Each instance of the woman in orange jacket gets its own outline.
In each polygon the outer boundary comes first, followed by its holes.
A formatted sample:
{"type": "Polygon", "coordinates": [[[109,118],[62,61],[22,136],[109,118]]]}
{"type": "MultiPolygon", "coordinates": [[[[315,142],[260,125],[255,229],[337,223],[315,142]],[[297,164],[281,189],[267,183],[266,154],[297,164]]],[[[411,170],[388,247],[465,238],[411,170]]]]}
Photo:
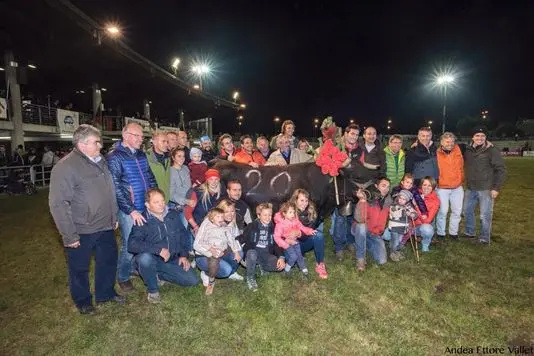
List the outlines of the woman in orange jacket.
{"type": "Polygon", "coordinates": [[[440,201],[438,196],[434,190],[436,186],[436,182],[434,178],[427,176],[421,180],[419,188],[420,193],[426,205],[428,211],[426,215],[422,215],[417,206],[416,208],[419,215],[414,223],[415,227],[415,232],[422,237],[422,251],[427,253],[434,234],[434,227],[432,223],[440,207],[440,201]]]}

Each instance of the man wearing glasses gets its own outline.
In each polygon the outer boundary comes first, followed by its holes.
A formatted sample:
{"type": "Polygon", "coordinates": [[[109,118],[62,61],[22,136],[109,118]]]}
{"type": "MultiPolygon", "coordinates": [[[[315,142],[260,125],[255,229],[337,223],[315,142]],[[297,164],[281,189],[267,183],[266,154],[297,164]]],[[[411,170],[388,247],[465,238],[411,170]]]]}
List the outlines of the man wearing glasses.
{"type": "Polygon", "coordinates": [[[91,125],[80,125],[73,134],[74,150],[55,165],[51,173],[49,197],[49,206],[58,230],[62,236],[68,263],[69,283],[72,299],[81,314],[91,314],[95,311],[89,286],[89,266],[92,253],[95,252],[95,296],[96,304],[111,301],[124,303],[124,297],[117,295],[114,288],[117,265],[117,246],[114,231],[117,225],[117,206],[115,197],[115,188],[107,165],[100,153],[102,147],[100,131],[91,125]]]}
{"type": "Polygon", "coordinates": [[[119,210],[118,217],[122,240],[118,266],[118,283],[123,293],[127,294],[133,292],[134,288],[130,280],[130,276],[133,271],[133,256],[127,250],[129,236],[134,225],[142,226],[146,221],[142,214],[145,209],[145,193],[151,188],[157,187],[156,181],[148,163],[145,153],[140,149],[143,141],[143,132],[141,126],[136,123],[129,123],[122,129],[122,141],[117,143],[114,150],[107,155],[108,166],[114,183],[119,210]]]}

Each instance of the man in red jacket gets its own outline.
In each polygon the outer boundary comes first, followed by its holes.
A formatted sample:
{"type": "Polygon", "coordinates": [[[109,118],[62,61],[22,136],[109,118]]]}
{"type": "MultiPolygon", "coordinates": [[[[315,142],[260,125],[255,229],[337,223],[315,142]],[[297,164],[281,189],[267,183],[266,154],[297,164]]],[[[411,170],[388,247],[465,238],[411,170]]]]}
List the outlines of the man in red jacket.
{"type": "Polygon", "coordinates": [[[389,240],[389,232],[386,228],[389,211],[392,201],[389,194],[390,182],[388,178],[382,176],[376,180],[375,186],[379,193],[374,197],[369,198],[361,189],[356,193],[359,200],[354,213],[354,221],[352,225],[351,232],[355,238],[357,263],[356,267],[359,272],[365,271],[365,256],[367,248],[378,265],[387,263],[387,253],[384,240],[389,240]]]}

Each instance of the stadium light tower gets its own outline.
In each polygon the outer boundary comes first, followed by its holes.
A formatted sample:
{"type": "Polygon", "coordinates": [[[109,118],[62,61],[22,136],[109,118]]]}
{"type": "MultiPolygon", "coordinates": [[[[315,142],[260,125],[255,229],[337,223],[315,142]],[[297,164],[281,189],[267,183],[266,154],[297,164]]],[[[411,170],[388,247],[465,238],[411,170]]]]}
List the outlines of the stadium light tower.
{"type": "Polygon", "coordinates": [[[191,69],[194,74],[199,78],[199,89],[203,91],[203,82],[202,78],[207,75],[211,72],[211,70],[209,66],[205,64],[195,64],[191,69]]]}
{"type": "Polygon", "coordinates": [[[451,85],[455,80],[454,76],[453,76],[449,74],[442,74],[444,75],[439,75],[436,79],[436,83],[442,90],[443,94],[442,115],[442,133],[444,133],[446,128],[446,105],[447,91],[447,87],[451,85]]]}

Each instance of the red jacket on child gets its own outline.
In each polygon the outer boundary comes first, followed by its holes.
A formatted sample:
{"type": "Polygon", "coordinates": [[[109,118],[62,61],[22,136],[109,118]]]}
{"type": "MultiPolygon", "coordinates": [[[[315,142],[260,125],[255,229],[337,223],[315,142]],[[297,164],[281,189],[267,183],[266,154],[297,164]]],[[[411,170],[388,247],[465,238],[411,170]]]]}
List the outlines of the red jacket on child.
{"type": "Polygon", "coordinates": [[[205,182],[205,173],[208,169],[206,161],[202,161],[197,163],[191,161],[188,165],[190,172],[192,186],[193,185],[197,186],[205,182]]]}

